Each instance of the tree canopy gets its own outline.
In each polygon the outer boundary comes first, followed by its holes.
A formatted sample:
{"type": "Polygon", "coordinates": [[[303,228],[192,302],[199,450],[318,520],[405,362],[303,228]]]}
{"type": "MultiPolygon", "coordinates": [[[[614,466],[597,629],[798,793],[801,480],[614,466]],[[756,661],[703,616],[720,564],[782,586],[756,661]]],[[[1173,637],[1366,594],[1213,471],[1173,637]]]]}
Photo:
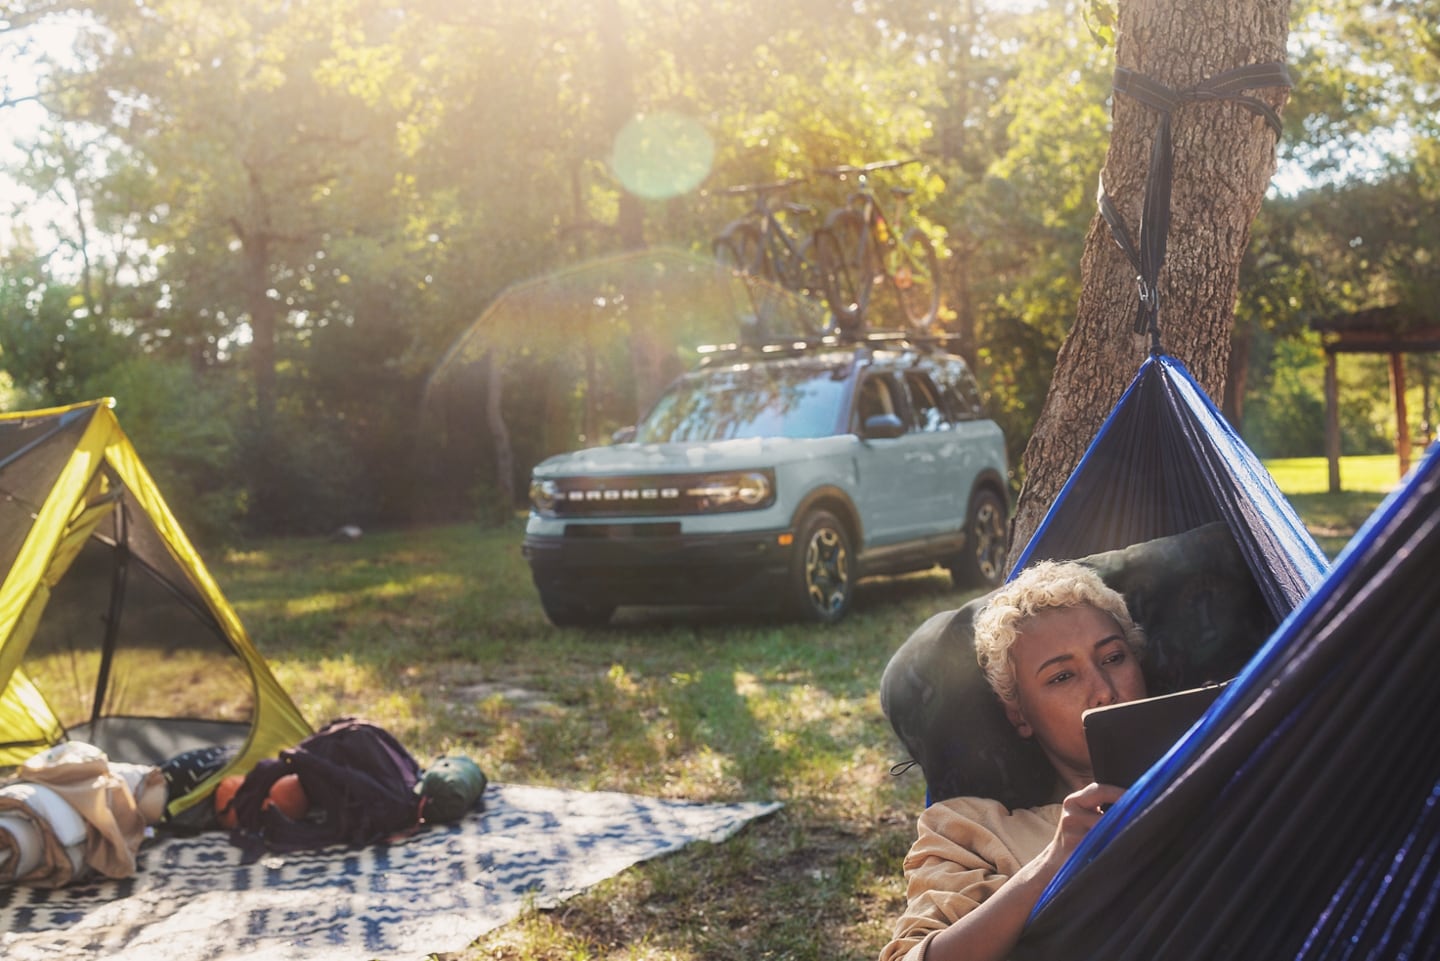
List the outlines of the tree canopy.
{"type": "MultiPolygon", "coordinates": [[[[593,259],[645,246],[705,257],[718,230],[745,209],[723,186],[805,175],[792,196],[824,210],[841,202],[847,185],[812,175],[820,166],[914,157],[923,162],[894,171],[943,258],[943,325],[965,344],[1008,435],[1017,469],[1080,295],[1080,264],[1108,139],[1114,48],[1097,42],[1091,4],[808,0],[542,1],[534,4],[275,0],[10,0],[0,4],[0,45],[36,67],[34,92],[48,119],[22,134],[9,175],[27,190],[14,197],[0,255],[0,388],[10,409],[112,395],[143,456],[164,459],[178,484],[218,492],[203,508],[213,529],[315,530],[347,521],[386,523],[472,511],[493,500],[495,451],[477,407],[466,457],[434,459],[458,439],[452,417],[443,444],[420,427],[427,383],[448,350],[506,289],[593,259]]],[[[1236,327],[1252,393],[1272,381],[1281,344],[1302,336],[1307,319],[1346,304],[1434,300],[1434,203],[1440,184],[1434,102],[1439,51],[1434,1],[1375,5],[1295,5],[1289,53],[1296,83],[1281,152],[1296,187],[1266,201],[1243,272],[1236,327]]],[[[583,369],[587,363],[634,364],[639,392],[669,367],[643,337],[624,353],[557,365],[532,350],[500,399],[512,431],[570,447],[622,416],[583,369]]],[[[0,117],[32,93],[18,75],[0,84],[0,117]]],[[[508,467],[519,490],[538,445],[508,467]]]]}

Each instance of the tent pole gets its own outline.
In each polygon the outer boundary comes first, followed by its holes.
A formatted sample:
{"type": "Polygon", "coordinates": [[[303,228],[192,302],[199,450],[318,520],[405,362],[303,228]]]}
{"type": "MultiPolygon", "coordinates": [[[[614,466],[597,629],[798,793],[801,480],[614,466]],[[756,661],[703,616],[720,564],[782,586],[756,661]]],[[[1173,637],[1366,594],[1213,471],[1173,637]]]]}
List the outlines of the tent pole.
{"type": "Polygon", "coordinates": [[[119,626],[128,577],[129,550],[128,545],[128,515],[123,502],[117,506],[116,516],[119,522],[119,534],[113,547],[115,559],[110,600],[106,618],[105,633],[90,718],[90,730],[95,731],[101,718],[117,643],[119,626]]]}

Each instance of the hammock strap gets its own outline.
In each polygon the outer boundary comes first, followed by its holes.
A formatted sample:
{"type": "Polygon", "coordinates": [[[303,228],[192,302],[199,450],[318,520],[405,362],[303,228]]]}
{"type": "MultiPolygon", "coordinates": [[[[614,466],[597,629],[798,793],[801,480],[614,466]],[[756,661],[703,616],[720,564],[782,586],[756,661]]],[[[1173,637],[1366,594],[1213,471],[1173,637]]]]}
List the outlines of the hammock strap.
{"type": "Polygon", "coordinates": [[[1281,62],[1248,65],[1227,71],[1189,87],[1174,90],[1129,68],[1117,67],[1112,88],[1158,111],[1159,117],[1148,168],[1138,244],[1134,241],[1105,189],[1102,173],[1096,202],[1116,242],[1136,270],[1139,296],[1135,333],[1151,333],[1152,355],[1162,355],[1158,322],[1159,303],[1158,276],[1164,261],[1171,214],[1171,191],[1173,175],[1171,120],[1176,108],[1191,102],[1231,101],[1262,117],[1279,137],[1283,127],[1278,113],[1265,102],[1243,91],[1260,87],[1291,86],[1289,74],[1281,62]]]}

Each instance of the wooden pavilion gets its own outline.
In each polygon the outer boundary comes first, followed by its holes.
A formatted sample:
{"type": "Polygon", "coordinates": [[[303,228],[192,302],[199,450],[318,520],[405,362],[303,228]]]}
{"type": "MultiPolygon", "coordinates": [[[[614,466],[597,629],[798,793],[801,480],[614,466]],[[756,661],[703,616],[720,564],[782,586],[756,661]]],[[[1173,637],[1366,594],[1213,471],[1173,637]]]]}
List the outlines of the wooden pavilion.
{"type": "MultiPolygon", "coordinates": [[[[1440,352],[1440,321],[1411,307],[1392,305],[1322,318],[1310,325],[1321,334],[1326,356],[1325,385],[1326,413],[1326,451],[1329,467],[1329,491],[1334,492],[1341,490],[1339,469],[1340,443],[1336,358],[1339,353],[1383,353],[1389,356],[1390,383],[1397,425],[1396,445],[1400,478],[1409,472],[1412,448],[1405,397],[1406,384],[1403,358],[1406,353],[1440,352]]],[[[1426,405],[1428,417],[1429,400],[1427,391],[1426,405]]]]}

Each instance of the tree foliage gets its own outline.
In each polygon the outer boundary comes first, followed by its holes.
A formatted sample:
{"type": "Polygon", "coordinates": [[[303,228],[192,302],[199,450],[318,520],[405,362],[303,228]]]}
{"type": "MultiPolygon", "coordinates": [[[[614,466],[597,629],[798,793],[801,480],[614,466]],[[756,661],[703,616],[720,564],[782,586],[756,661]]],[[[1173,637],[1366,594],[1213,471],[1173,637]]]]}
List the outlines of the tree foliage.
{"type": "MultiPolygon", "coordinates": [[[[395,523],[490,502],[496,460],[480,392],[451,412],[438,439],[419,424],[428,381],[451,347],[504,292],[536,277],[644,244],[704,256],[719,227],[745,210],[724,186],[808,175],[794,197],[828,209],[853,186],[812,173],[835,164],[918,157],[885,181],[912,188],[913,211],[942,254],[945,324],[979,368],[1018,465],[1081,294],[1080,265],[1110,131],[1108,94],[1115,48],[1094,43],[1092,5],[1040,5],[1024,11],[976,0],[804,0],[783,4],[744,0],[545,0],[536,4],[282,0],[12,0],[0,7],[2,36],[26,43],[36,22],[65,24],[73,43],[49,54],[38,92],[51,120],[25,141],[25,159],[10,172],[38,196],[0,262],[0,360],[13,404],[48,404],[116,393],[123,422],[164,423],[167,404],[177,428],[141,454],[175,461],[173,484],[214,491],[212,529],[312,530],[342,522],[395,523]]],[[[1318,313],[1378,296],[1433,297],[1436,173],[1434,0],[1377,7],[1352,1],[1296,8],[1292,57],[1301,80],[1288,116],[1286,161],[1319,177],[1312,189],[1267,204],[1245,272],[1237,331],[1249,333],[1257,386],[1272,383],[1276,347],[1318,313]],[[1350,169],[1363,143],[1374,163],[1350,169]]],[[[592,440],[634,413],[679,357],[642,323],[618,349],[514,357],[500,403],[517,439],[516,481],[543,452],[592,440]],[[623,390],[586,371],[598,361],[617,375],[623,390]]]]}

